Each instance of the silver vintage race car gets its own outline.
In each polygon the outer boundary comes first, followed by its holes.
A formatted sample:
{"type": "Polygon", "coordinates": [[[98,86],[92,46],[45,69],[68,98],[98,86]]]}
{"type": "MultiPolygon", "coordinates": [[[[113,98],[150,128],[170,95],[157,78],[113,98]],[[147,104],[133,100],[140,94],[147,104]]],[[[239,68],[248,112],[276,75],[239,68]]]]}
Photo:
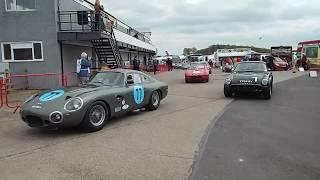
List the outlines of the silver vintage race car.
{"type": "Polygon", "coordinates": [[[129,70],[109,70],[111,71],[98,72],[95,76],[86,86],[52,90],[39,93],[28,98],[23,105],[20,113],[23,121],[31,127],[46,127],[51,126],[58,127],[65,127],[80,126],[89,132],[97,131],[103,128],[106,123],[110,118],[120,116],[137,109],[144,108],[151,110],[155,110],[160,106],[160,101],[166,97],[168,92],[168,85],[140,72],[129,70]]]}

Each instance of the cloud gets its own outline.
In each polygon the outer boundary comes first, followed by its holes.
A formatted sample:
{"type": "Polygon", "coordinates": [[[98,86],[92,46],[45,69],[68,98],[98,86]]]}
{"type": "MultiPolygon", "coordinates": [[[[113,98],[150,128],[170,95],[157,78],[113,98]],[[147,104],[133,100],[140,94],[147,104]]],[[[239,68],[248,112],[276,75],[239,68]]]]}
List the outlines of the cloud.
{"type": "Polygon", "coordinates": [[[303,1],[299,0],[226,0],[227,1],[213,0],[138,0],[133,1],[125,0],[120,1],[116,0],[104,0],[106,10],[133,27],[139,29],[148,29],[152,31],[152,40],[162,55],[167,49],[170,53],[181,54],[184,47],[191,47],[204,48],[216,43],[223,43],[245,45],[253,45],[268,48],[273,45],[289,45],[296,46],[299,41],[310,39],[320,39],[320,23],[318,23],[320,18],[320,1],[316,0],[303,1]],[[261,41],[258,37],[262,37],[261,41]]]}

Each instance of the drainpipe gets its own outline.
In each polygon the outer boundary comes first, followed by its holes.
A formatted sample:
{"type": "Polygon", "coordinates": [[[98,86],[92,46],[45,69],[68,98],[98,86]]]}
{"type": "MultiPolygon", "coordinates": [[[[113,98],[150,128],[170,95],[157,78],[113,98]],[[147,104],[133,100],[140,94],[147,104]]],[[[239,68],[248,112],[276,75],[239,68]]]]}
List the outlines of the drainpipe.
{"type": "Polygon", "coordinates": [[[60,52],[61,66],[61,75],[62,85],[64,88],[65,84],[64,69],[64,65],[63,52],[63,46],[62,42],[59,42],[60,48],[60,52]]]}

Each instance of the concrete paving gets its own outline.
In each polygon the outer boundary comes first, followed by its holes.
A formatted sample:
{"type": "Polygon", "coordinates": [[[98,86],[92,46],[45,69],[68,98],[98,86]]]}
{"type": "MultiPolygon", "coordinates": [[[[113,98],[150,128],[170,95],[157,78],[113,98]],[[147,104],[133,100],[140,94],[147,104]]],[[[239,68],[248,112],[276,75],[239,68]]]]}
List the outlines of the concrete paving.
{"type": "Polygon", "coordinates": [[[238,180],[303,180],[316,180],[320,179],[320,143],[319,145],[320,131],[319,105],[320,99],[320,78],[313,79],[306,76],[277,84],[274,88],[273,98],[269,101],[252,98],[240,98],[233,102],[225,109],[225,113],[219,118],[215,125],[211,125],[205,140],[200,149],[200,154],[196,159],[194,166],[193,172],[190,179],[199,180],[209,179],[238,180]]]}
{"type": "MultiPolygon", "coordinates": [[[[90,134],[81,133],[77,130],[51,131],[32,129],[26,126],[19,118],[17,114],[11,114],[12,110],[0,110],[0,179],[79,179],[185,179],[190,175],[193,159],[198,150],[198,146],[210,123],[214,124],[215,120],[233,100],[224,98],[223,91],[223,83],[226,75],[218,71],[213,74],[209,83],[184,84],[183,71],[175,71],[158,75],[157,78],[169,83],[169,95],[162,103],[159,109],[153,112],[142,112],[110,121],[102,131],[90,134]]],[[[281,81],[303,75],[302,73],[294,74],[287,72],[275,72],[275,81],[281,81]]]]}

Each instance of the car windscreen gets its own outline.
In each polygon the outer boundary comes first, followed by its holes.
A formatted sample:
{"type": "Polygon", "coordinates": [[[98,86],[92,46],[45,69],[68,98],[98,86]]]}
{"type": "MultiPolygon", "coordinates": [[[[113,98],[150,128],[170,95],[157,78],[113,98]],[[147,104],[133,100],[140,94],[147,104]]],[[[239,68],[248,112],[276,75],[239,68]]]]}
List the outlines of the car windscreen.
{"type": "Polygon", "coordinates": [[[89,84],[99,84],[109,86],[123,86],[124,84],[124,74],[120,72],[100,72],[99,74],[98,72],[90,82],[89,84]]]}
{"type": "Polygon", "coordinates": [[[266,72],[267,70],[266,65],[263,63],[240,63],[242,64],[238,64],[235,69],[235,72],[266,72]]]}
{"type": "Polygon", "coordinates": [[[206,69],[205,68],[205,66],[203,65],[198,64],[196,65],[192,64],[189,69],[192,70],[206,69]]]}
{"type": "Polygon", "coordinates": [[[274,60],[274,62],[284,62],[281,58],[277,57],[275,57],[274,60]]]}

